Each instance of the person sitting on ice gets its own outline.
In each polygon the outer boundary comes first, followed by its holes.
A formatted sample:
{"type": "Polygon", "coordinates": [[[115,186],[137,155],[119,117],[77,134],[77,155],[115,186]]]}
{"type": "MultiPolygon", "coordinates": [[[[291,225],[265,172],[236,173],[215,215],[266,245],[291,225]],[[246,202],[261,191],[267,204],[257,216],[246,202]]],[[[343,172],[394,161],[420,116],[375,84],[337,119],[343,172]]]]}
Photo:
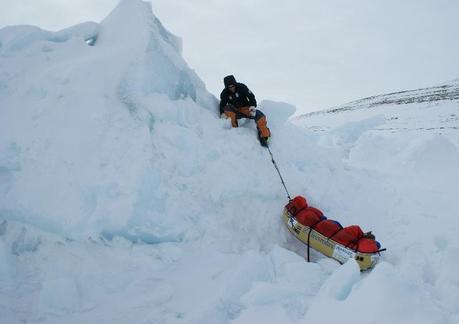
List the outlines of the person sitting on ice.
{"type": "Polygon", "coordinates": [[[246,85],[242,83],[238,83],[233,75],[229,75],[223,78],[225,87],[221,93],[220,98],[220,114],[224,115],[231,120],[232,127],[238,127],[238,119],[245,118],[253,119],[256,122],[258,131],[258,137],[262,146],[268,146],[268,140],[271,135],[269,128],[267,126],[267,122],[266,117],[260,110],[256,109],[257,103],[254,94],[250,91],[246,85]]]}

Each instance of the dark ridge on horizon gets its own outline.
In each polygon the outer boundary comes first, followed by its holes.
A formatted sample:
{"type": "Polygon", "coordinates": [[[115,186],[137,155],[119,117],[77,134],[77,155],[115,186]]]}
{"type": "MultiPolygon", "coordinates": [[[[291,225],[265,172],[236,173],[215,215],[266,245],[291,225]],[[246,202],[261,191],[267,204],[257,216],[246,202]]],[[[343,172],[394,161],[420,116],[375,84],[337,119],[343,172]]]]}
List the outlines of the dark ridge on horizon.
{"type": "Polygon", "coordinates": [[[346,111],[364,109],[369,109],[384,105],[401,105],[415,103],[443,101],[449,100],[452,101],[459,101],[459,78],[447,84],[431,87],[423,88],[412,90],[406,90],[384,94],[372,96],[353,101],[343,105],[327,109],[299,115],[296,119],[301,119],[322,114],[337,113],[341,113],[346,111]]]}

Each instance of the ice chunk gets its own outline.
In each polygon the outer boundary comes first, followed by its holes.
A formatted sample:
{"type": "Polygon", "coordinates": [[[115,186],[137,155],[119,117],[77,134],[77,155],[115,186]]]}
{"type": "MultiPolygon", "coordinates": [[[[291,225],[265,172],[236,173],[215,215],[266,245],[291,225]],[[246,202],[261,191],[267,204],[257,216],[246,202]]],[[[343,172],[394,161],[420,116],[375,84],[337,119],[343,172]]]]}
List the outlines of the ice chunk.
{"type": "Polygon", "coordinates": [[[227,281],[227,290],[225,296],[231,300],[236,300],[251,288],[251,286],[254,281],[268,281],[273,276],[266,258],[252,250],[243,254],[243,255],[236,267],[233,270],[227,281]]]}
{"type": "Polygon", "coordinates": [[[15,52],[21,51],[31,46],[35,43],[42,41],[42,42],[63,43],[68,41],[72,38],[78,38],[87,42],[95,42],[99,31],[99,24],[92,22],[87,22],[56,32],[47,31],[34,26],[14,26],[6,27],[0,30],[0,40],[2,44],[0,48],[5,53],[9,53],[11,54],[15,52]]]}
{"type": "Polygon", "coordinates": [[[331,146],[351,145],[357,141],[364,133],[377,127],[385,123],[385,115],[376,115],[362,120],[349,122],[335,128],[329,131],[326,135],[322,136],[320,143],[324,145],[331,146]]]}
{"type": "Polygon", "coordinates": [[[290,104],[282,102],[277,102],[269,100],[263,100],[259,105],[259,109],[267,116],[268,124],[276,126],[285,124],[287,122],[288,118],[292,116],[296,111],[296,107],[290,104]]]}
{"type": "Polygon", "coordinates": [[[297,254],[294,253],[288,250],[277,245],[276,244],[272,250],[269,255],[273,264],[275,273],[278,274],[278,273],[282,273],[285,269],[286,264],[293,263],[297,263],[299,262],[304,263],[304,259],[297,254]]]}
{"type": "Polygon", "coordinates": [[[386,323],[390,322],[409,323],[442,323],[446,320],[436,307],[429,301],[428,297],[409,282],[404,282],[398,275],[393,267],[384,262],[380,264],[365,278],[359,280],[358,266],[354,260],[350,260],[332,275],[321,290],[317,298],[306,315],[305,321],[321,317],[326,321],[334,322],[344,318],[352,318],[354,323],[386,323]],[[356,305],[358,305],[358,316],[356,316],[356,305]],[[331,307],[335,312],[327,312],[331,307]],[[419,309],[420,304],[424,305],[423,309],[419,309]]]}
{"type": "Polygon", "coordinates": [[[329,277],[321,288],[318,295],[319,296],[330,298],[338,300],[343,300],[347,298],[351,292],[353,287],[360,279],[360,268],[357,262],[353,259],[349,259],[344,265],[340,267],[329,277]]]}

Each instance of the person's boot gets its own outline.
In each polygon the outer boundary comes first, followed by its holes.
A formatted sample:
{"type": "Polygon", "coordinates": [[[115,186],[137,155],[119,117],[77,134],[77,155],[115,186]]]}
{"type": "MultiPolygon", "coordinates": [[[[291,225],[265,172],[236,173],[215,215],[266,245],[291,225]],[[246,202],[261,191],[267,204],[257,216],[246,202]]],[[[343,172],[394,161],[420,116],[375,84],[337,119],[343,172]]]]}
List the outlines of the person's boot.
{"type": "Polygon", "coordinates": [[[260,144],[264,147],[268,147],[268,142],[269,138],[265,137],[261,137],[260,140],[260,144]]]}
{"type": "Polygon", "coordinates": [[[269,136],[267,137],[263,137],[259,129],[258,131],[258,139],[260,143],[263,147],[268,147],[269,136]]]}

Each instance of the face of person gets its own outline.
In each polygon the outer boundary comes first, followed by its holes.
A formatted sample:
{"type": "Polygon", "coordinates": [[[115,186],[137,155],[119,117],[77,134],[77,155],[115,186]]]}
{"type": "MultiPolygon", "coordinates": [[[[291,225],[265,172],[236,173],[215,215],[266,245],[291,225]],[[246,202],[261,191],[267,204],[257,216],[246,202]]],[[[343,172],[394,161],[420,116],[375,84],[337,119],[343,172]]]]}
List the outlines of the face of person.
{"type": "Polygon", "coordinates": [[[236,88],[235,85],[229,85],[228,88],[232,93],[235,93],[236,92],[236,88]]]}

